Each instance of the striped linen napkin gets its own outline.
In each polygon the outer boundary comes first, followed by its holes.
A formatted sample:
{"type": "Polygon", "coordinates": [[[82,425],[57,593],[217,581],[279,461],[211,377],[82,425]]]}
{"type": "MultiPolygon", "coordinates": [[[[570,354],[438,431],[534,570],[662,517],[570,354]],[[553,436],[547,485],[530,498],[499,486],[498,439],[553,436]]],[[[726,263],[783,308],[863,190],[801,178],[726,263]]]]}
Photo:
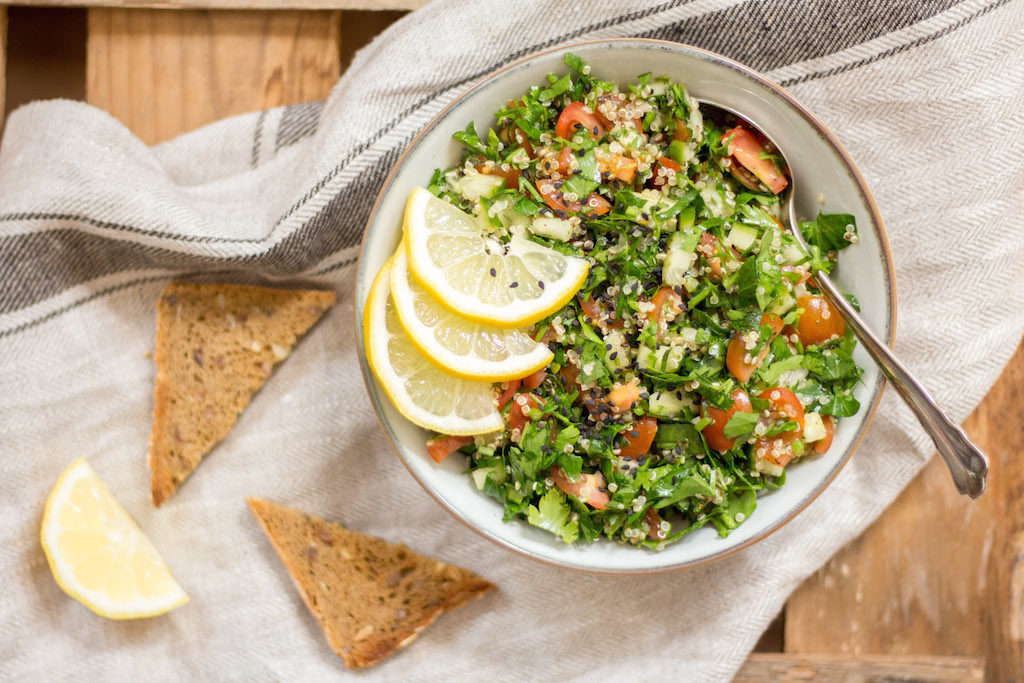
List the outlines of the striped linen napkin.
{"type": "Polygon", "coordinates": [[[350,675],[328,648],[242,501],[247,494],[277,500],[471,568],[500,585],[501,591],[438,620],[413,646],[359,677],[363,680],[679,679],[724,680],[732,676],[793,589],[881,513],[930,456],[932,447],[907,410],[888,391],[868,437],[832,486],[792,523],[756,546],[710,566],[664,575],[628,577],[578,575],[515,558],[460,525],[427,496],[400,465],[374,418],[360,376],[352,332],[354,267],[363,226],[384,177],[416,132],[460,91],[498,66],[541,49],[586,39],[644,36],[696,44],[746,63],[787,87],[822,118],[847,147],[867,178],[889,229],[899,282],[898,345],[903,358],[955,417],[964,418],[992,384],[1024,332],[1024,0],[930,0],[918,2],[725,0],[524,2],[442,0],[401,20],[361,52],[328,100],[230,118],[150,149],[104,112],[64,100],[32,104],[11,115],[0,151],[0,571],[0,676],[11,679],[318,679],[350,675]],[[159,511],[150,506],[146,459],[154,370],[151,359],[157,294],[172,278],[313,284],[337,290],[339,303],[270,379],[229,436],[159,511]],[[159,548],[193,602],[163,618],[131,623],[103,621],[63,594],[51,578],[37,538],[42,502],[59,473],[78,456],[85,456],[159,548]]]}

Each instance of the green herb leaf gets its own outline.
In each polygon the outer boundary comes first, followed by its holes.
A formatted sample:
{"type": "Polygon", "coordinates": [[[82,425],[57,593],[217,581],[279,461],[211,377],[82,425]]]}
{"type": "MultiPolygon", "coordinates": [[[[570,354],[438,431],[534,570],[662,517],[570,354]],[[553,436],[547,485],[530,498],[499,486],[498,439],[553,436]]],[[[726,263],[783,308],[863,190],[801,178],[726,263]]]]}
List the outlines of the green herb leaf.
{"type": "Polygon", "coordinates": [[[537,506],[530,505],[527,514],[527,519],[530,524],[547,530],[555,534],[566,543],[572,543],[577,539],[579,531],[577,522],[569,522],[570,508],[564,494],[554,487],[541,497],[537,506]]]}
{"type": "Polygon", "coordinates": [[[723,429],[724,436],[729,439],[743,439],[752,433],[759,418],[759,414],[750,412],[739,411],[733,414],[723,429]]]}

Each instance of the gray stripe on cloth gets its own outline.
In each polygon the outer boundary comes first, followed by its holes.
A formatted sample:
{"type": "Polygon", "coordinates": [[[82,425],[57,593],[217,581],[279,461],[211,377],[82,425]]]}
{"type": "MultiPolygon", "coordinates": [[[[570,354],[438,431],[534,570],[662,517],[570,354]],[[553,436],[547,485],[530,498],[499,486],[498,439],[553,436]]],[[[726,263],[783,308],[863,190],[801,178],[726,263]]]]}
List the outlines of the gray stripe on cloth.
{"type": "Polygon", "coordinates": [[[644,33],[640,36],[686,43],[726,55],[759,71],[767,71],[793,63],[821,57],[861,44],[928,19],[958,4],[959,0],[928,0],[924,2],[892,2],[888,0],[806,0],[794,3],[781,3],[771,0],[753,0],[742,4],[697,17],[692,17],[644,33]],[[832,29],[827,32],[820,31],[823,24],[832,29]]]}
{"type": "Polygon", "coordinates": [[[325,103],[323,101],[302,103],[285,107],[282,113],[275,137],[275,153],[283,148],[294,144],[303,138],[315,133],[325,103]]]}
{"type": "Polygon", "coordinates": [[[193,255],[165,248],[139,244],[87,233],[69,228],[30,233],[0,239],[0,281],[8,284],[0,293],[0,314],[5,314],[31,306],[84,282],[120,272],[153,269],[221,269],[228,264],[237,264],[272,277],[293,276],[309,270],[331,255],[359,243],[366,220],[385,177],[407,143],[403,141],[384,155],[380,163],[356,178],[344,191],[339,193],[301,229],[259,254],[245,257],[193,255]]]}

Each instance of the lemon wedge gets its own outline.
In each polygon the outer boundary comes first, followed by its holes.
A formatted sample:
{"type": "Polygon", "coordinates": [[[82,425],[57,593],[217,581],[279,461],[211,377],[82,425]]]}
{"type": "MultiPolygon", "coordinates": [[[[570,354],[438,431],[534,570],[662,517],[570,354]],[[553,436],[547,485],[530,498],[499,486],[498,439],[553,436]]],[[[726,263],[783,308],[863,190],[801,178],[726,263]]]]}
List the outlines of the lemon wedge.
{"type": "Polygon", "coordinates": [[[393,261],[392,257],[378,273],[371,288],[364,311],[364,342],[369,365],[392,403],[408,419],[419,426],[449,435],[467,435],[491,432],[503,428],[503,418],[497,410],[495,393],[492,383],[466,380],[439,370],[419,353],[402,328],[391,299],[389,279],[393,261]]]}
{"type": "Polygon", "coordinates": [[[41,529],[41,542],[54,577],[63,590],[101,616],[113,619],[128,619],[157,616],[189,601],[188,596],[175,580],[152,544],[108,490],[85,460],[79,458],[65,470],[53,488],[46,502],[41,529]]]}
{"type": "Polygon", "coordinates": [[[405,247],[400,247],[393,257],[390,277],[391,297],[400,323],[410,340],[423,355],[441,370],[465,379],[495,382],[522,378],[546,366],[553,359],[553,354],[545,345],[536,342],[522,330],[490,327],[461,317],[438,304],[428,292],[409,275],[405,247]]]}
{"type": "Polygon", "coordinates": [[[589,266],[587,260],[566,255],[521,237],[514,237],[505,245],[482,235],[476,219],[422,188],[415,188],[409,197],[404,216],[404,227],[409,269],[416,280],[440,303],[462,317],[496,327],[511,328],[525,327],[546,317],[563,307],[584,284],[589,266]]]}

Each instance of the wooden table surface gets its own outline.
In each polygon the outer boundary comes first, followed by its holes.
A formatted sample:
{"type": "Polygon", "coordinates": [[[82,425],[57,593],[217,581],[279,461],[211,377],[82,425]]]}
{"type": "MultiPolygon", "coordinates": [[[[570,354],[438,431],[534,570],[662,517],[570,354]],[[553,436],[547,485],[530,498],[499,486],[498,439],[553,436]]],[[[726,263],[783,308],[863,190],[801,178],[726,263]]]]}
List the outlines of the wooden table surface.
{"type": "MultiPolygon", "coordinates": [[[[797,589],[736,680],[919,680],[926,681],[1013,680],[1024,676],[1024,431],[1024,350],[1021,346],[991,392],[965,424],[968,432],[991,457],[989,491],[974,504],[956,494],[940,461],[932,461],[880,519],[797,589]]],[[[155,143],[214,120],[250,110],[325,98],[356,50],[421,0],[306,0],[289,6],[311,9],[269,11],[279,0],[188,0],[184,2],[84,0],[87,9],[61,6],[60,0],[31,0],[0,10],[0,66],[0,110],[6,112],[30,100],[45,97],[84,99],[119,118],[148,143],[155,143]],[[147,9],[172,7],[243,8],[247,10],[147,9]]]]}

